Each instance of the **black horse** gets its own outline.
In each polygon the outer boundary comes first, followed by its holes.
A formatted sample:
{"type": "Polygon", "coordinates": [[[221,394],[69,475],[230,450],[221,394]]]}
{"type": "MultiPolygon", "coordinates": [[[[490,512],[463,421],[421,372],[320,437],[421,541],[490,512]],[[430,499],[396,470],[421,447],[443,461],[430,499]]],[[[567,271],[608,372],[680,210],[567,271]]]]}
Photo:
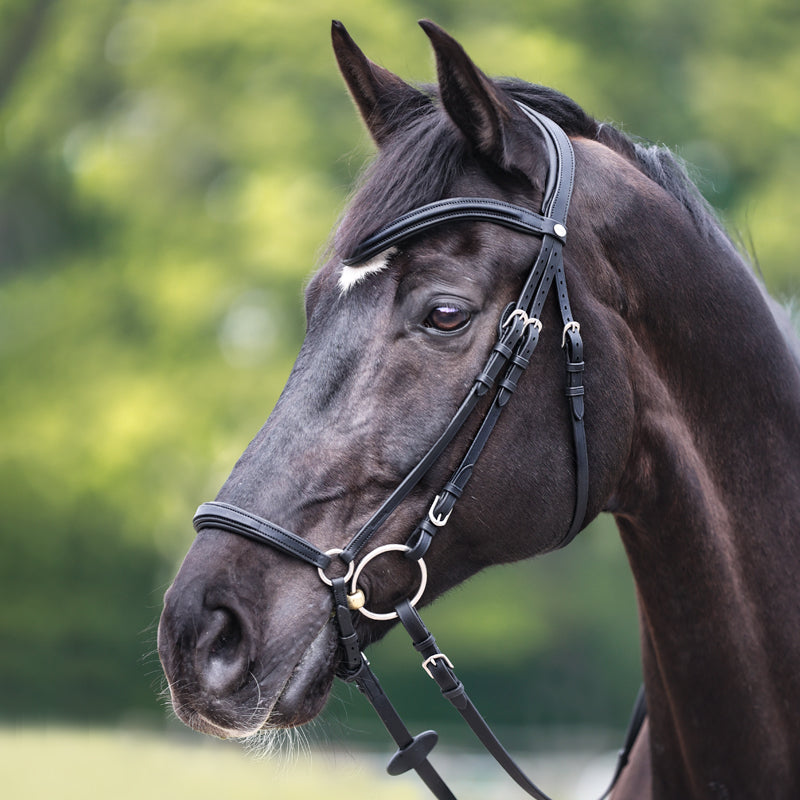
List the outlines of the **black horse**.
{"type": "MultiPolygon", "coordinates": [[[[422,23],[437,55],[439,86],[414,88],[365,58],[339,23],[333,23],[333,44],[344,78],[379,151],[333,237],[329,258],[306,288],[307,336],[280,401],[219,492],[218,502],[273,522],[270,544],[283,535],[276,526],[301,533],[310,554],[292,558],[298,537],[282,540],[278,549],[261,547],[223,522],[204,524],[166,597],[158,645],[178,716],[200,732],[242,737],[263,728],[300,725],[319,713],[347,656],[339,642],[350,623],[361,647],[380,638],[392,623],[359,615],[348,624],[322,578],[336,575],[332,562],[441,436],[497,346],[499,325],[548,243],[563,239],[563,269],[585,347],[584,383],[567,391],[584,403],[589,475],[583,514],[579,436],[564,396],[564,344],[572,331],[552,293],[536,317],[525,315],[523,328],[543,331],[530,367],[480,455],[472,479],[447,522],[428,507],[476,439],[493,400],[487,392],[450,442],[369,537],[368,549],[406,542],[427,515],[436,527],[426,541],[428,579],[422,605],[489,565],[532,557],[563,545],[574,519],[584,524],[604,510],[615,516],[637,586],[648,717],[615,798],[800,798],[800,535],[800,360],[795,337],[676,161],[664,149],[640,146],[554,91],[515,80],[491,80],[479,71],[456,42],[432,23],[422,23]],[[553,159],[547,131],[526,109],[542,115],[568,134],[576,163],[566,237],[552,228],[538,236],[481,218],[438,222],[355,264],[344,265],[372,234],[411,211],[448,198],[486,198],[537,210],[553,191],[553,159]]],[[[388,553],[363,571],[349,601],[388,614],[416,591],[420,575],[413,561],[388,553]]]]}

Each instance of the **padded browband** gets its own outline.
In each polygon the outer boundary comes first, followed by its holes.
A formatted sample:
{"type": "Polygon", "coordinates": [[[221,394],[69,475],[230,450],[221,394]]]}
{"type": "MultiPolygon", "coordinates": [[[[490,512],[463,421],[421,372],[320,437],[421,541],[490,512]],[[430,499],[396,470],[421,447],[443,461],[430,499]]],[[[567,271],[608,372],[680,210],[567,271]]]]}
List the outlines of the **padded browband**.
{"type": "Polygon", "coordinates": [[[522,207],[502,201],[484,198],[458,197],[437,201],[420,207],[396,219],[359,243],[353,253],[341,262],[346,266],[357,266],[395,245],[430,228],[447,222],[464,220],[492,222],[528,234],[549,234],[564,243],[566,234],[562,221],[538,214],[522,207]]]}

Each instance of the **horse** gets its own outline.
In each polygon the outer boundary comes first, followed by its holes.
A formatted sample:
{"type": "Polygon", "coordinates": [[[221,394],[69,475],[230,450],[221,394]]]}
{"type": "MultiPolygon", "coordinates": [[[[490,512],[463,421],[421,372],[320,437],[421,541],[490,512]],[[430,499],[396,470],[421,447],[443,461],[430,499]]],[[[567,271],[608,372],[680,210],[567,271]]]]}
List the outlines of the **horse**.
{"type": "MultiPolygon", "coordinates": [[[[296,362],[274,410],[232,470],[166,594],[157,646],[178,717],[198,732],[240,738],[261,730],[302,725],[322,710],[336,675],[364,668],[357,654],[431,600],[490,565],[530,558],[560,548],[602,511],[614,515],[636,586],[647,715],[613,798],[800,798],[800,609],[797,575],[800,557],[800,348],[783,312],[766,292],[678,161],[666,148],[636,143],[619,129],[597,121],[555,89],[483,74],[456,40],[432,22],[421,21],[436,57],[438,84],[414,87],[368,59],[339,22],[332,23],[333,48],[346,85],[378,151],[333,234],[326,257],[305,290],[307,330],[296,362]],[[547,247],[560,285],[533,311],[508,311],[547,247]],[[567,218],[553,223],[554,130],[564,132],[560,158],[574,158],[574,175],[557,177],[572,193],[567,218]],[[534,209],[530,229],[491,218],[490,209],[503,207],[520,217],[534,209]],[[497,360],[515,374],[492,372],[496,392],[472,393],[497,360]],[[492,417],[491,437],[481,432],[504,390],[503,416],[492,417]],[[477,440],[479,457],[466,464],[471,482],[457,478],[477,440]],[[446,216],[446,203],[476,212],[446,216]],[[570,317],[559,306],[569,284],[570,317]],[[467,396],[473,406],[454,428],[467,396]],[[349,591],[356,554],[364,557],[349,591]],[[432,209],[433,223],[426,226],[419,210],[432,209]],[[519,341],[538,344],[521,356],[519,341]],[[446,519],[440,497],[451,498],[446,519]]],[[[428,643],[428,670],[448,671],[445,656],[428,643]]]]}

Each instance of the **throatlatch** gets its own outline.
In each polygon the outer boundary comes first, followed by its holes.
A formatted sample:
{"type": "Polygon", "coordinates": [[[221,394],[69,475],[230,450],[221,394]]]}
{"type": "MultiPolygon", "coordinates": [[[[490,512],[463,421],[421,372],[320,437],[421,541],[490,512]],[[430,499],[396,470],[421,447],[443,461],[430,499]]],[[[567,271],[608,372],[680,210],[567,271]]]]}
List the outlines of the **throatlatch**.
{"type": "MultiPolygon", "coordinates": [[[[415,608],[424,593],[427,572],[423,558],[438,531],[446,525],[504,408],[510,399],[537,346],[542,327],[540,316],[551,287],[554,283],[563,325],[560,335],[566,358],[566,395],[573,435],[576,477],[576,497],[572,521],[555,546],[563,547],[575,537],[584,522],[588,497],[588,460],[584,424],[583,347],[579,323],[572,318],[561,250],[567,238],[566,223],[574,176],[574,157],[570,141],[558,125],[530,107],[518,104],[543,137],[548,153],[548,174],[541,214],[498,200],[464,197],[441,200],[412,210],[362,241],[344,264],[356,265],[435,226],[463,220],[487,221],[542,238],[542,245],[516,302],[507,307],[500,321],[498,339],[464,401],[435,443],[344,548],[322,552],[298,535],[235,506],[217,502],[202,503],[193,519],[196,531],[213,528],[245,536],[317,568],[322,581],[332,589],[334,618],[339,631],[340,655],[337,676],[355,683],[371,704],[399,748],[386,768],[393,776],[414,769],[439,800],[454,800],[454,796],[427,758],[439,738],[433,730],[412,736],[380,685],[360,647],[353,616],[357,612],[373,619],[399,619],[423,659],[422,665],[497,762],[530,796],[543,800],[550,799],[527,778],[500,743],[469,698],[448,657],[440,651],[415,608]],[[480,399],[495,389],[493,401],[459,466],[432,502],[429,510],[405,543],[374,548],[356,565],[355,560],[383,524],[437,461],[474,411],[480,399]],[[395,550],[420,566],[420,583],[412,597],[398,604],[394,612],[378,614],[369,610],[357,582],[363,569],[373,559],[395,550]],[[347,566],[345,576],[329,578],[327,571],[336,557],[347,566]]],[[[630,730],[606,797],[623,769],[644,716],[644,695],[640,692],[630,730]]]]}

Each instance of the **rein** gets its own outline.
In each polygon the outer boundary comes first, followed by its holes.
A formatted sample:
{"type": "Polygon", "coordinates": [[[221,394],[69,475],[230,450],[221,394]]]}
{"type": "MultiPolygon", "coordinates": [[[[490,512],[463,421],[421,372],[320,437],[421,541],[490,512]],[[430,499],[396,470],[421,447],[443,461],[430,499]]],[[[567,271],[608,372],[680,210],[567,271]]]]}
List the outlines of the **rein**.
{"type": "MultiPolygon", "coordinates": [[[[540,800],[550,799],[524,775],[471,702],[448,657],[439,648],[415,608],[425,590],[428,572],[423,558],[437,532],[446,525],[504,408],[510,399],[537,346],[542,326],[539,316],[554,282],[563,324],[562,345],[566,355],[566,394],[572,428],[576,470],[576,496],[572,522],[554,546],[561,549],[576,536],[584,521],[588,497],[588,461],[584,423],[583,348],[579,324],[572,318],[561,250],[567,235],[566,222],[574,176],[574,156],[569,139],[557,124],[531,108],[517,104],[545,139],[549,163],[541,215],[506,202],[483,198],[460,197],[433,202],[405,214],[359,243],[344,265],[358,265],[393,246],[432,227],[458,220],[487,221],[542,238],[542,245],[516,302],[506,307],[498,326],[498,339],[466,397],[435,443],[343,549],[319,550],[303,538],[236,506],[219,502],[202,503],[192,521],[197,532],[209,528],[235,533],[271,547],[317,568],[320,580],[331,588],[342,658],[336,676],[358,685],[399,747],[386,769],[393,776],[414,769],[439,800],[455,800],[454,796],[427,758],[439,738],[434,730],[412,736],[380,685],[360,647],[354,623],[354,611],[375,620],[399,619],[423,659],[422,665],[500,766],[531,796],[540,800]],[[463,459],[405,543],[374,548],[355,565],[358,556],[383,524],[443,454],[482,399],[496,386],[493,401],[463,459]],[[370,611],[357,582],[364,568],[375,558],[397,551],[420,566],[420,585],[412,598],[400,601],[393,612],[383,614],[370,611]],[[346,575],[329,578],[327,571],[336,556],[346,566],[346,575]]],[[[628,735],[606,797],[622,771],[644,717],[644,696],[640,691],[628,735]]]]}

